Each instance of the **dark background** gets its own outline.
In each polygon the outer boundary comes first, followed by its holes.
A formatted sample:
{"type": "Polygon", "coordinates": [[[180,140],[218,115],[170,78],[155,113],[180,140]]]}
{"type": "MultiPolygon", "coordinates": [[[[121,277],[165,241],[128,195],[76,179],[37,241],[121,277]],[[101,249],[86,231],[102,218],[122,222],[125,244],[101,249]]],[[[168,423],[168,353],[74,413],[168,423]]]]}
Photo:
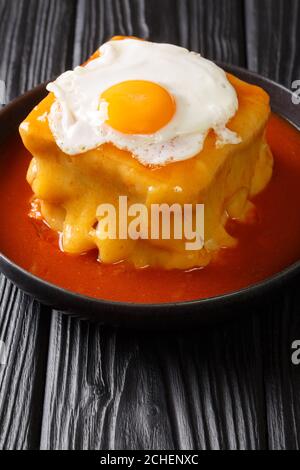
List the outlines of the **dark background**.
{"type": "MultiPolygon", "coordinates": [[[[37,303],[0,276],[0,338],[6,342],[9,365],[0,367],[0,448],[95,449],[298,449],[300,445],[300,368],[291,364],[291,342],[300,338],[300,305],[299,278],[288,286],[266,297],[256,309],[241,307],[240,320],[207,330],[177,333],[143,333],[116,330],[72,319],[37,303]]],[[[38,84],[82,62],[104,41],[114,34],[135,35],[154,40],[176,43],[201,52],[207,57],[247,67],[284,84],[290,89],[292,80],[300,79],[300,0],[4,0],[0,0],[0,79],[6,81],[9,100],[38,84]]]]}

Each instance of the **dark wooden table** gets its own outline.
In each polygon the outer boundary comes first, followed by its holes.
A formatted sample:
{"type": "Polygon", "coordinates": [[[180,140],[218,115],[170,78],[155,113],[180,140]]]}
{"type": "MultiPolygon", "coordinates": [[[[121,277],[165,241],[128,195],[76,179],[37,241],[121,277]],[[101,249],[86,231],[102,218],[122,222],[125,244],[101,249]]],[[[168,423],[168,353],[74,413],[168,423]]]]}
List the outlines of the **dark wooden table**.
{"type": "MultiPolygon", "coordinates": [[[[0,367],[0,447],[11,449],[227,449],[298,449],[300,445],[300,368],[291,364],[291,343],[300,338],[300,300],[299,279],[265,299],[256,311],[241,309],[240,320],[207,330],[177,333],[143,333],[116,330],[73,319],[40,304],[21,292],[4,278],[0,276],[0,338],[7,343],[8,364],[0,367]]],[[[115,34],[133,35],[179,44],[200,52],[209,58],[244,66],[291,87],[291,82],[300,78],[300,0],[0,0],[0,79],[6,81],[9,100],[38,84],[80,63],[105,40],[115,34]]]]}

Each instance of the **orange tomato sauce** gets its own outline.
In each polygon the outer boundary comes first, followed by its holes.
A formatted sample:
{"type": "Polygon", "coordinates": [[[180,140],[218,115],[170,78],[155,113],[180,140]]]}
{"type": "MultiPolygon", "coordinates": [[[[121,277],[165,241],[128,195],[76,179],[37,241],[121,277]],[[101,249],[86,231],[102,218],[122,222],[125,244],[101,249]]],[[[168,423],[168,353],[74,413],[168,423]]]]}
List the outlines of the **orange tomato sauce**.
{"type": "Polygon", "coordinates": [[[234,248],[220,250],[216,259],[208,267],[187,272],[175,270],[171,271],[148,269],[137,270],[126,264],[104,265],[96,261],[96,251],[80,256],[69,255],[60,251],[56,233],[52,232],[44,223],[33,219],[28,216],[32,191],[26,180],[26,173],[31,157],[17,137],[9,141],[0,151],[0,251],[16,263],[37,276],[62,287],[75,292],[98,298],[122,301],[147,303],[190,300],[209,297],[231,292],[265,279],[300,259],[300,132],[282,119],[274,115],[270,119],[267,131],[267,137],[275,160],[274,173],[271,183],[254,201],[257,209],[255,222],[251,224],[241,224],[230,220],[227,228],[238,240],[238,245],[234,248]]]}

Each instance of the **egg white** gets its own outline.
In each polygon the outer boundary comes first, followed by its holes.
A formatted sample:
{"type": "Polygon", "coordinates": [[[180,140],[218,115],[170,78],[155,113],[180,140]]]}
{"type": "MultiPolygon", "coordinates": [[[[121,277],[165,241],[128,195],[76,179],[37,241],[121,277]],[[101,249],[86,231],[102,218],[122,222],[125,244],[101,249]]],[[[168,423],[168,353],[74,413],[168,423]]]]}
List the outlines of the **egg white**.
{"type": "Polygon", "coordinates": [[[90,62],[84,67],[79,66],[72,71],[67,71],[47,86],[48,91],[53,92],[56,98],[48,117],[49,125],[57,144],[65,153],[73,155],[82,153],[108,142],[112,143],[118,148],[128,150],[144,165],[159,165],[191,158],[201,151],[208,132],[213,129],[217,136],[217,145],[236,144],[240,142],[239,136],[225,127],[238,110],[238,100],[235,90],[228,80],[224,71],[212,62],[195,53],[174,45],[153,43],[131,39],[116,41],[109,41],[100,47],[100,57],[90,62]],[[113,85],[128,80],[147,80],[158,84],[163,87],[174,97],[176,104],[176,112],[168,124],[155,133],[148,135],[131,135],[118,132],[105,123],[108,117],[108,103],[99,100],[102,93],[113,85]]]}

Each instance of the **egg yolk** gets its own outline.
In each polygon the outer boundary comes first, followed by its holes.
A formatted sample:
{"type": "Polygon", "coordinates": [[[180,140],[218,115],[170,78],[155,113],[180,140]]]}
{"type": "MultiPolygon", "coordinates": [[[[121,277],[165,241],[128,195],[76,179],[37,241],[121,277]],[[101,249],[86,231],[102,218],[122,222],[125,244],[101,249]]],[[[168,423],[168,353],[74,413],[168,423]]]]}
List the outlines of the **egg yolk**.
{"type": "Polygon", "coordinates": [[[108,119],[106,123],[119,132],[127,134],[151,134],[156,132],[165,126],[172,118],[176,109],[175,99],[169,94],[167,90],[155,83],[149,81],[139,80],[131,80],[122,82],[111,87],[102,93],[100,99],[105,100],[108,104],[108,119]]]}

